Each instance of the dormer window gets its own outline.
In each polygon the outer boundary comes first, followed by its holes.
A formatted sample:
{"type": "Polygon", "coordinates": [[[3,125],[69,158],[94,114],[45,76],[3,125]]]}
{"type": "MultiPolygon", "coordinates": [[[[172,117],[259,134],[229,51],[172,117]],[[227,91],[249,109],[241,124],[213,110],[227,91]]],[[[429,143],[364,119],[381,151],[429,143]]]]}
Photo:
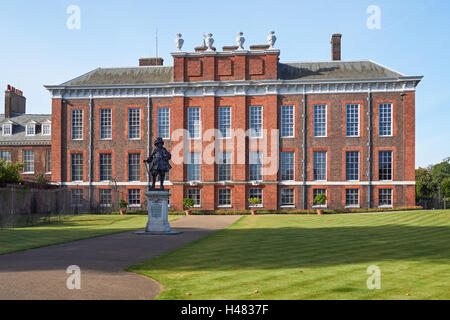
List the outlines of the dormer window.
{"type": "Polygon", "coordinates": [[[42,129],[42,134],[47,136],[51,135],[51,124],[43,124],[42,129]]]}
{"type": "Polygon", "coordinates": [[[26,135],[29,136],[34,136],[36,133],[36,125],[34,124],[27,124],[26,129],[26,135]]]}
{"type": "Polygon", "coordinates": [[[11,136],[12,134],[12,124],[4,124],[3,127],[3,136],[11,136]]]}

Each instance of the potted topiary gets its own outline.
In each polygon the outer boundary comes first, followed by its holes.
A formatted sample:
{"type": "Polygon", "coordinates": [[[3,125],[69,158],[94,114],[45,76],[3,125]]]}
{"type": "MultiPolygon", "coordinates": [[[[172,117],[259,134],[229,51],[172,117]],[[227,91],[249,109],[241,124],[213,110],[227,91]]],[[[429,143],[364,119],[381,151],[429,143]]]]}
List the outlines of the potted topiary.
{"type": "Polygon", "coordinates": [[[125,215],[127,212],[128,203],[123,198],[119,201],[120,215],[125,215]]]}
{"type": "Polygon", "coordinates": [[[253,216],[257,214],[257,206],[261,205],[261,200],[258,198],[249,198],[248,201],[251,205],[251,215],[253,215],[253,216]]]}
{"type": "MultiPolygon", "coordinates": [[[[314,204],[320,206],[325,206],[327,201],[327,198],[325,194],[318,194],[314,199],[314,204]]],[[[324,210],[322,209],[317,209],[317,213],[318,215],[322,215],[324,212],[324,210]]]]}
{"type": "Polygon", "coordinates": [[[191,215],[191,211],[190,209],[195,205],[194,200],[187,198],[185,199],[183,199],[183,204],[185,211],[185,212],[187,216],[191,215]]]}

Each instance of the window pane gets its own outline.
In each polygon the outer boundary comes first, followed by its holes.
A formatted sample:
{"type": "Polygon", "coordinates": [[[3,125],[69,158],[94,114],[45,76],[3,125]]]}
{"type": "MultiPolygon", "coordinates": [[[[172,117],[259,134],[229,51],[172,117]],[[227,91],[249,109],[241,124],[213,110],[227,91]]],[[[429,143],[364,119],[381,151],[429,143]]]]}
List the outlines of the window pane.
{"type": "Polygon", "coordinates": [[[83,203],[83,189],[71,189],[71,206],[74,207],[81,207],[83,203]]]}
{"type": "Polygon", "coordinates": [[[141,202],[141,190],[139,189],[129,189],[128,192],[128,205],[131,206],[140,206],[141,202]]]}
{"type": "Polygon", "coordinates": [[[188,108],[188,131],[191,139],[196,139],[201,137],[201,120],[200,111],[201,111],[199,107],[191,107],[193,108],[188,108]]]}
{"type": "Polygon", "coordinates": [[[192,199],[194,202],[194,207],[200,207],[201,205],[200,189],[188,189],[187,192],[187,197],[188,199],[192,199]]]}
{"type": "Polygon", "coordinates": [[[218,192],[218,205],[221,206],[231,206],[231,189],[219,189],[218,192]]]}
{"type": "Polygon", "coordinates": [[[380,136],[391,136],[392,134],[392,104],[379,104],[379,132],[380,136]]]}
{"type": "Polygon", "coordinates": [[[112,109],[100,109],[100,138],[103,139],[111,139],[112,137],[112,109]]]}
{"type": "Polygon", "coordinates": [[[100,154],[99,160],[100,162],[100,181],[110,181],[112,178],[112,155],[110,154],[100,154]]]}
{"type": "Polygon", "coordinates": [[[346,135],[349,137],[358,137],[359,135],[359,105],[357,104],[348,104],[346,107],[346,135]]]}
{"type": "Polygon", "coordinates": [[[8,124],[4,124],[6,125],[3,125],[3,134],[4,136],[11,135],[12,133],[12,125],[8,124]]]}
{"type": "Polygon", "coordinates": [[[326,181],[327,179],[327,152],[314,152],[313,155],[313,180],[318,181],[326,181]]]}
{"type": "Polygon", "coordinates": [[[392,189],[379,189],[379,206],[391,206],[393,205],[392,196],[392,189]]]}
{"type": "Polygon", "coordinates": [[[379,180],[383,181],[388,180],[392,180],[392,151],[380,151],[379,154],[379,180]]]}
{"type": "Polygon", "coordinates": [[[128,109],[128,135],[129,139],[140,139],[141,133],[141,110],[138,108],[132,108],[128,109]]]}
{"type": "Polygon", "coordinates": [[[51,125],[47,124],[44,124],[43,127],[43,135],[51,135],[51,125]]]}
{"type": "Polygon", "coordinates": [[[103,207],[111,207],[112,205],[112,190],[110,189],[100,189],[99,194],[100,206],[103,207]]]}
{"type": "Polygon", "coordinates": [[[71,180],[74,181],[83,181],[83,155],[81,154],[72,154],[71,157],[71,180]]]}
{"type": "Polygon", "coordinates": [[[158,108],[158,112],[157,116],[158,126],[157,131],[158,137],[160,137],[164,139],[170,139],[170,108],[158,108]]]}
{"type": "Polygon", "coordinates": [[[72,140],[82,140],[83,138],[83,110],[79,109],[72,109],[71,112],[71,136],[72,140]]]}
{"type": "Polygon", "coordinates": [[[294,206],[295,204],[295,190],[293,189],[281,189],[281,206],[294,206]]]}
{"type": "MultiPolygon", "coordinates": [[[[322,194],[326,196],[327,194],[327,190],[325,189],[313,189],[313,206],[319,206],[316,202],[315,200],[317,196],[322,194]]],[[[325,207],[328,205],[326,204],[321,207],[325,207]]]]}
{"type": "Polygon", "coordinates": [[[249,192],[249,199],[253,199],[256,198],[260,200],[261,202],[261,204],[257,206],[262,206],[263,202],[263,189],[250,189],[249,192]]]}
{"type": "Polygon", "coordinates": [[[25,166],[23,170],[24,173],[34,173],[34,151],[32,150],[23,150],[23,161],[25,165],[25,166]]]}
{"type": "Polygon", "coordinates": [[[249,157],[250,162],[249,167],[249,180],[252,181],[261,181],[263,180],[262,175],[262,153],[260,152],[250,152],[249,157]]]}
{"type": "Polygon", "coordinates": [[[284,181],[291,181],[295,180],[295,153],[293,152],[282,152],[281,155],[281,180],[284,181]]]}
{"type": "Polygon", "coordinates": [[[349,181],[359,181],[359,160],[360,156],[358,151],[349,151],[351,152],[346,152],[346,180],[349,181]]]}
{"type": "Polygon", "coordinates": [[[219,131],[222,138],[230,138],[231,136],[231,107],[219,107],[219,115],[218,119],[219,125],[219,131]]]}
{"type": "Polygon", "coordinates": [[[138,153],[136,154],[129,154],[128,157],[128,181],[140,181],[141,179],[141,161],[140,154],[138,153]]]}
{"type": "Polygon", "coordinates": [[[294,137],[294,106],[289,105],[291,106],[281,106],[281,137],[294,137]]]}
{"type": "Polygon", "coordinates": [[[45,155],[45,171],[46,173],[50,173],[52,171],[51,166],[51,150],[46,150],[45,155]]]}
{"type": "Polygon", "coordinates": [[[11,151],[7,150],[0,150],[0,160],[3,160],[7,162],[11,162],[11,151]]]}
{"type": "Polygon", "coordinates": [[[326,137],[327,135],[327,105],[314,105],[313,108],[313,129],[314,137],[326,137]]]}
{"type": "Polygon", "coordinates": [[[222,153],[218,153],[218,181],[231,181],[231,152],[226,152],[222,153]]]}
{"type": "Polygon", "coordinates": [[[263,119],[262,117],[263,107],[261,106],[251,106],[250,109],[249,123],[250,135],[251,138],[261,138],[262,136],[263,119]]]}
{"type": "Polygon", "coordinates": [[[188,161],[188,181],[200,181],[201,179],[201,153],[190,153],[190,155],[188,161]]]}
{"type": "Polygon", "coordinates": [[[346,206],[349,207],[359,207],[359,189],[346,189],[346,206]]]}
{"type": "Polygon", "coordinates": [[[28,135],[35,135],[35,125],[27,125],[26,128],[27,132],[25,133],[28,135]]]}

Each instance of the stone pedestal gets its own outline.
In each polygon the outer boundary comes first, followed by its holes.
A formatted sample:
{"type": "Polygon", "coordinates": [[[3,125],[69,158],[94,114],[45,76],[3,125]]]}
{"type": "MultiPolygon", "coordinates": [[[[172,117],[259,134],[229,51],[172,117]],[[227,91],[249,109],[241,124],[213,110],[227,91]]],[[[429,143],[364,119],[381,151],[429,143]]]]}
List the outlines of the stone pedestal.
{"type": "Polygon", "coordinates": [[[145,231],[135,233],[141,235],[173,235],[180,234],[180,232],[172,232],[168,219],[168,209],[170,194],[168,191],[159,191],[155,190],[153,191],[149,191],[145,194],[148,200],[148,222],[145,231]]]}

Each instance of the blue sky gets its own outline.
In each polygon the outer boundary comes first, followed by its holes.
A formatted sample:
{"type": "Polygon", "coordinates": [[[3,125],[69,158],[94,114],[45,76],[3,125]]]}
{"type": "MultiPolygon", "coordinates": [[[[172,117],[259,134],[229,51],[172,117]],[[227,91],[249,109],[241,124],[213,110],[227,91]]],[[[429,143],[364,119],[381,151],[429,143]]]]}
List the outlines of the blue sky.
{"type": "Polygon", "coordinates": [[[3,1],[0,13],[0,32],[2,41],[0,53],[0,101],[3,109],[4,91],[9,83],[21,89],[27,97],[27,109],[29,113],[51,113],[51,102],[49,94],[42,86],[46,84],[59,84],[98,67],[136,66],[139,57],[155,56],[155,32],[158,27],[159,41],[159,55],[163,57],[167,66],[172,64],[170,53],[175,51],[174,39],[176,33],[181,32],[185,41],[183,50],[190,51],[196,46],[202,44],[202,33],[213,32],[217,48],[227,45],[234,45],[237,31],[242,31],[247,41],[245,45],[266,43],[266,38],[269,30],[275,30],[278,38],[276,47],[281,49],[281,61],[330,61],[330,40],[333,33],[343,33],[343,60],[370,59],[408,75],[425,75],[424,81],[418,87],[416,98],[416,166],[424,166],[441,161],[450,155],[450,22],[450,0],[387,1],[327,0],[304,1],[282,0],[237,1],[233,0],[221,1],[117,1],[55,0],[28,1],[21,0],[3,1]],[[78,5],[81,10],[81,30],[69,30],[65,24],[70,15],[65,12],[70,5],[78,5]],[[365,10],[371,5],[377,5],[381,10],[381,30],[367,29],[366,22],[369,17],[365,10]]]}

